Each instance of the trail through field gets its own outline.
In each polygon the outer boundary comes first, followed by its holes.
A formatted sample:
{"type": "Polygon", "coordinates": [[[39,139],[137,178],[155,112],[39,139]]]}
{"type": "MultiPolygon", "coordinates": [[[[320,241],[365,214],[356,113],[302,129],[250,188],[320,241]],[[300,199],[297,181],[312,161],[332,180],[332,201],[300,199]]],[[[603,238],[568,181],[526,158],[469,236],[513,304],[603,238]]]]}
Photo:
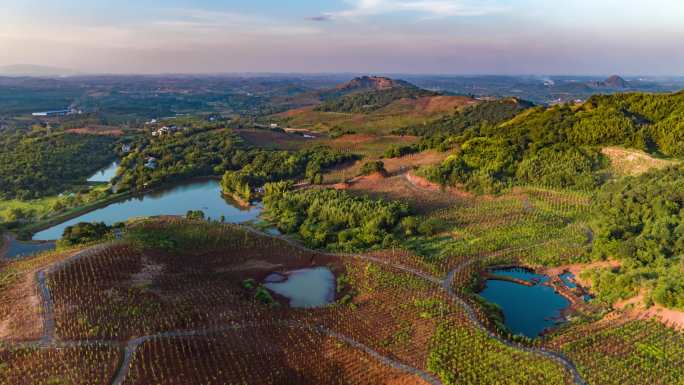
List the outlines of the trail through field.
{"type": "Polygon", "coordinates": [[[68,258],[56,263],[41,270],[36,273],[36,280],[38,287],[43,299],[43,309],[42,313],[43,319],[43,335],[40,341],[41,345],[45,346],[53,344],[56,338],[55,334],[54,305],[50,291],[47,282],[47,276],[58,270],[64,266],[77,260],[97,253],[105,249],[111,245],[110,243],[104,243],[88,248],[74,254],[68,258]]]}
{"type": "MultiPolygon", "coordinates": [[[[540,355],[553,360],[561,364],[571,373],[574,383],[578,385],[586,385],[586,383],[580,374],[573,362],[563,354],[542,348],[532,348],[512,342],[496,334],[485,327],[480,320],[476,317],[474,309],[465,301],[458,296],[454,291],[451,284],[456,273],[480,259],[487,258],[500,253],[504,253],[522,251],[542,246],[551,242],[551,240],[525,247],[500,250],[496,253],[492,254],[487,254],[481,257],[467,260],[457,266],[449,272],[445,279],[442,280],[419,270],[405,266],[391,263],[392,262],[361,254],[337,254],[327,253],[327,255],[354,257],[379,263],[410,273],[425,279],[433,283],[438,283],[465,311],[469,320],[490,337],[512,348],[529,353],[540,355]]],[[[295,247],[308,251],[309,249],[297,242],[282,235],[270,235],[248,227],[249,230],[259,235],[272,237],[280,239],[295,247]]]]}
{"type": "MultiPolygon", "coordinates": [[[[473,308],[456,294],[452,286],[453,278],[459,271],[480,259],[491,255],[470,259],[453,268],[444,279],[433,276],[420,270],[379,258],[361,254],[339,254],[325,253],[325,255],[361,259],[384,265],[416,276],[438,285],[459,305],[463,308],[470,321],[490,337],[516,350],[539,355],[562,364],[571,374],[576,385],[586,385],[573,362],[560,353],[542,348],[532,348],[509,341],[487,329],[477,317],[473,308]]],[[[95,345],[114,345],[121,346],[119,342],[106,340],[68,341],[60,341],[55,331],[54,305],[47,280],[50,274],[79,259],[93,255],[110,247],[111,243],[93,246],[76,253],[68,258],[40,270],[36,274],[36,281],[43,300],[43,337],[38,341],[32,341],[14,344],[20,346],[57,347],[95,345]]],[[[124,384],[136,350],[140,346],[151,339],[182,337],[203,336],[253,326],[249,324],[232,324],[226,326],[193,330],[172,331],[138,337],[127,342],[123,348],[123,359],[111,384],[115,385],[124,384]]],[[[434,385],[441,385],[441,381],[427,372],[384,355],[352,338],[321,326],[314,326],[292,321],[288,321],[279,326],[303,328],[340,340],[353,347],[366,353],[383,364],[409,374],[419,376],[428,383],[434,385]]],[[[284,236],[267,234],[250,227],[245,227],[246,230],[260,236],[280,239],[292,246],[305,251],[312,251],[298,242],[284,236]]],[[[502,250],[498,252],[520,251],[540,246],[544,243],[523,248],[502,250]]]]}
{"type": "MultiPolygon", "coordinates": [[[[548,350],[544,348],[532,348],[508,340],[491,331],[480,321],[471,305],[457,295],[452,286],[454,276],[461,270],[483,258],[491,257],[492,253],[479,258],[473,258],[462,263],[450,271],[444,280],[442,286],[452,299],[458,303],[465,311],[468,318],[474,325],[485,333],[490,337],[509,347],[525,352],[539,355],[543,357],[551,359],[561,364],[571,373],[574,383],[578,385],[586,385],[586,383],[580,374],[575,365],[570,359],[561,353],[548,350]]],[[[521,248],[509,249],[500,251],[498,253],[516,251],[521,251],[540,246],[548,242],[543,243],[521,248]]]]}
{"type": "MultiPolygon", "coordinates": [[[[64,347],[105,345],[110,346],[120,346],[119,342],[107,340],[70,340],[62,341],[56,336],[55,327],[54,304],[47,280],[48,276],[63,267],[80,259],[97,253],[109,247],[112,243],[107,243],[91,247],[74,254],[68,258],[36,272],[36,281],[43,300],[43,335],[39,341],[30,341],[12,344],[16,346],[37,347],[64,347]]],[[[112,381],[113,385],[124,385],[135,352],[140,345],[152,339],[181,337],[204,336],[247,327],[255,325],[245,324],[232,324],[221,327],[189,330],[172,331],[138,337],[127,342],[123,350],[123,357],[118,370],[112,381]]],[[[339,340],[353,347],[366,353],[381,363],[390,367],[421,378],[431,385],[441,385],[441,381],[428,373],[417,368],[410,366],[384,355],[365,345],[345,335],[330,330],[322,326],[313,326],[302,323],[288,322],[279,326],[303,328],[323,334],[339,340]]],[[[434,283],[442,282],[438,278],[432,277],[417,270],[402,266],[397,268],[422,277],[434,283]]],[[[361,257],[365,259],[384,264],[390,264],[375,257],[361,257]]],[[[295,242],[281,237],[293,246],[309,250],[295,242]]],[[[268,235],[259,232],[250,228],[250,230],[262,235],[268,235]]]]}
{"type": "MultiPolygon", "coordinates": [[[[389,357],[383,355],[369,347],[345,335],[330,330],[322,326],[313,326],[298,322],[290,321],[277,323],[277,326],[284,327],[304,329],[322,334],[339,340],[347,344],[356,349],[363,351],[386,366],[403,371],[409,374],[418,376],[431,385],[441,385],[442,383],[435,377],[417,368],[404,364],[389,357]]],[[[223,332],[242,329],[254,326],[263,326],[256,323],[252,324],[235,324],[222,327],[193,330],[166,332],[137,338],[128,342],[124,350],[124,356],[118,371],[111,384],[112,385],[123,385],[129,371],[133,357],[137,348],[146,342],[158,338],[173,338],[199,336],[206,336],[223,332]]]]}

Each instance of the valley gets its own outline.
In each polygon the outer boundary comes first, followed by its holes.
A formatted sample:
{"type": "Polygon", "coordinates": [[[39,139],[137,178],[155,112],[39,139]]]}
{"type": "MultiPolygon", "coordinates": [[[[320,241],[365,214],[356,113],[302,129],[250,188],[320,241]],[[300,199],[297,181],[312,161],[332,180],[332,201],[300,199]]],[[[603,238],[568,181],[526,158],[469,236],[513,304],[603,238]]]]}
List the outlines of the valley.
{"type": "MultiPolygon", "coordinates": [[[[337,84],[337,79],[160,79],[97,78],[87,88],[164,85],[193,91],[198,83],[232,96],[212,104],[195,94],[174,105],[168,95],[145,91],[145,104],[166,106],[154,113],[117,109],[115,103],[92,115],[37,118],[28,125],[23,110],[2,109],[11,125],[0,131],[0,198],[0,363],[0,384],[395,384],[675,384],[684,380],[684,292],[681,254],[684,115],[684,93],[619,92],[589,96],[586,101],[543,106],[514,96],[479,98],[419,88],[420,81],[364,76],[337,84]],[[104,120],[116,130],[90,130],[104,120]]],[[[587,84],[592,89],[621,84],[616,80],[587,84]]]]}

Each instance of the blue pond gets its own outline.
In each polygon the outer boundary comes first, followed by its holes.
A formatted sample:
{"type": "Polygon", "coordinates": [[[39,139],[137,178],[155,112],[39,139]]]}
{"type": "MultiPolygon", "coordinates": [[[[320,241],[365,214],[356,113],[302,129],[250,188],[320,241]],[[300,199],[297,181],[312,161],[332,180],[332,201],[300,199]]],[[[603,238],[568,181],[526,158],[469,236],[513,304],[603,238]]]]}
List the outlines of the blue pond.
{"type": "Polygon", "coordinates": [[[80,222],[103,222],[110,225],[134,217],[144,217],[162,215],[185,215],[188,210],[202,210],[208,218],[217,219],[224,215],[226,222],[239,223],[256,219],[261,211],[261,206],[255,206],[248,209],[241,208],[223,198],[218,180],[205,180],[175,186],[175,187],[146,194],[141,197],[134,197],[118,202],[109,205],[36,233],[32,239],[37,240],[53,240],[61,238],[65,228],[80,222]]]}
{"type": "Polygon", "coordinates": [[[573,289],[577,287],[577,286],[574,281],[574,274],[570,273],[571,272],[568,272],[564,273],[559,276],[565,285],[569,288],[573,289]]]}
{"type": "Polygon", "coordinates": [[[113,177],[116,176],[116,172],[118,168],[118,162],[114,161],[112,164],[96,173],[87,180],[89,182],[110,182],[113,177]]]}
{"type": "Polygon", "coordinates": [[[264,286],[268,289],[289,299],[291,307],[306,308],[320,307],[328,304],[334,302],[335,292],[335,279],[334,275],[330,269],[326,267],[316,267],[291,271],[285,274],[275,273],[270,274],[265,280],[264,286]]]}
{"type": "Polygon", "coordinates": [[[501,269],[491,271],[493,275],[506,276],[516,278],[534,283],[534,286],[527,286],[512,282],[496,280],[487,280],[485,289],[478,294],[490,302],[495,303],[502,309],[504,316],[504,323],[513,333],[535,338],[545,329],[555,326],[561,318],[561,311],[570,305],[569,301],[554,291],[551,287],[541,284],[548,281],[548,277],[520,269],[501,269]]]}

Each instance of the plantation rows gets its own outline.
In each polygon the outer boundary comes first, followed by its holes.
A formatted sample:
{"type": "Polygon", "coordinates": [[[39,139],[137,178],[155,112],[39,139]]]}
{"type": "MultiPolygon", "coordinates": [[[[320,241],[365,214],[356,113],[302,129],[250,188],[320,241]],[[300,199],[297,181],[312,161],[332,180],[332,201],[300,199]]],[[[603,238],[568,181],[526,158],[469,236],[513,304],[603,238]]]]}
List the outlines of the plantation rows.
{"type": "Polygon", "coordinates": [[[349,347],[345,343],[317,332],[282,325],[278,327],[274,326],[242,328],[214,335],[185,338],[156,338],[142,344],[134,354],[126,384],[138,385],[173,384],[269,384],[275,385],[324,384],[374,384],[389,383],[422,384],[420,379],[382,365],[366,354],[349,347]]]}
{"type": "MultiPolygon", "coordinates": [[[[148,232],[151,227],[158,236],[171,233],[189,243],[189,250],[161,250],[157,248],[111,247],[101,253],[68,264],[48,278],[54,295],[58,335],[63,338],[80,339],[88,338],[128,340],[133,337],[175,330],[198,330],[223,325],[250,323],[256,320],[267,329],[282,330],[280,323],[287,319],[313,327],[318,325],[358,342],[385,356],[419,369],[426,370],[437,328],[443,323],[452,322],[468,329],[472,326],[460,307],[456,306],[440,286],[410,273],[370,261],[346,258],[341,264],[336,258],[299,251],[278,240],[253,236],[247,238],[230,226],[214,226],[198,232],[192,225],[181,222],[159,224],[153,223],[140,225],[148,232]],[[339,277],[344,276],[343,283],[338,282],[338,300],[346,294],[352,294],[352,301],[321,309],[301,310],[267,306],[255,301],[240,285],[246,274],[259,278],[259,271],[241,270],[242,265],[257,258],[272,265],[288,262],[301,266],[313,262],[330,265],[339,277]]],[[[173,338],[151,340],[143,344],[131,363],[131,376],[161,381],[163,370],[157,370],[152,363],[141,368],[139,357],[147,356],[147,345],[174,345],[173,338]]],[[[177,367],[187,376],[210,378],[210,374],[188,373],[193,364],[183,369],[182,359],[160,351],[161,358],[156,360],[169,372],[177,367]]],[[[456,343],[473,365],[484,352],[467,341],[441,341],[442,345],[456,343]]],[[[205,342],[191,342],[195,337],[187,337],[177,349],[186,350],[187,344],[201,344],[190,352],[202,350],[205,342]]],[[[282,371],[263,372],[268,381],[276,381],[282,371]]],[[[560,376],[569,377],[561,365],[549,362],[560,376]]],[[[535,361],[548,361],[533,355],[525,354],[533,369],[535,361]]],[[[450,370],[461,371],[467,363],[459,360],[450,370]]],[[[511,349],[492,341],[495,346],[501,345],[499,354],[507,355],[511,349]]],[[[283,340],[279,344],[262,343],[272,348],[292,344],[283,340]]],[[[504,383],[508,373],[501,373],[500,382],[504,383]]],[[[257,337],[249,339],[262,346],[257,337]]],[[[182,379],[169,373],[168,378],[182,379]]],[[[282,368],[281,364],[274,364],[273,368],[282,368]]],[[[137,239],[144,239],[142,230],[137,239]]],[[[254,354],[259,355],[259,349],[255,348],[254,354]]]]}
{"type": "Polygon", "coordinates": [[[527,253],[521,260],[530,265],[555,265],[583,260],[590,235],[584,220],[589,209],[588,200],[584,194],[572,192],[559,193],[541,189],[527,188],[512,191],[505,195],[495,198],[467,199],[453,207],[437,210],[429,215],[445,223],[443,232],[427,240],[423,239],[408,242],[408,247],[432,266],[432,271],[439,271],[440,275],[444,275],[465,260],[510,249],[525,248],[535,246],[534,251],[527,253]]]}
{"type": "Polygon", "coordinates": [[[0,348],[0,385],[49,385],[64,384],[79,385],[108,384],[118,364],[120,357],[120,349],[115,347],[100,347],[91,346],[87,347],[36,348],[30,347],[8,348],[0,348]]]}
{"type": "Polygon", "coordinates": [[[589,384],[604,385],[680,384],[684,382],[684,335],[654,321],[631,321],[631,322],[591,334],[585,334],[576,340],[563,346],[563,351],[569,355],[577,365],[589,384]]]}
{"type": "MultiPolygon", "coordinates": [[[[376,253],[382,263],[362,257],[336,257],[297,248],[282,240],[253,234],[236,226],[172,220],[143,222],[131,228],[128,241],[67,263],[48,274],[48,285],[53,296],[57,337],[63,340],[119,340],[123,348],[133,338],[146,336],[136,348],[124,372],[127,384],[212,384],[235,383],[266,384],[368,383],[417,384],[418,379],[377,360],[380,356],[439,377],[443,384],[572,384],[572,375],[559,362],[503,344],[476,327],[465,311],[438,283],[392,265],[399,259],[402,265],[426,271],[424,260],[399,251],[376,253]],[[247,277],[259,282],[273,269],[287,270],[311,265],[331,267],[337,278],[335,305],[317,309],[290,309],[284,299],[275,296],[276,303],[262,303],[244,283],[247,277]],[[375,352],[376,357],[344,342],[346,338],[375,352]],[[334,338],[321,329],[344,338],[334,338]]],[[[572,359],[590,384],[612,384],[611,372],[624,371],[632,377],[618,377],[626,384],[637,384],[641,371],[656,384],[676,383],[680,379],[682,335],[643,321],[638,326],[607,328],[598,334],[568,338],[558,346],[547,340],[537,340],[530,346],[555,346],[572,359]]],[[[121,356],[121,348],[75,346],[61,349],[1,350],[0,379],[26,376],[26,384],[53,378],[69,378],[71,372],[83,372],[83,376],[67,383],[109,383],[121,356]],[[47,362],[39,366],[30,363],[39,360],[47,362]]],[[[474,276],[486,265],[518,263],[573,243],[560,240],[469,255],[452,255],[450,262],[460,267],[453,276],[452,288],[474,308],[476,318],[491,330],[496,330],[481,306],[470,299],[468,291],[474,276]]],[[[569,246],[568,259],[577,250],[569,246]]]]}

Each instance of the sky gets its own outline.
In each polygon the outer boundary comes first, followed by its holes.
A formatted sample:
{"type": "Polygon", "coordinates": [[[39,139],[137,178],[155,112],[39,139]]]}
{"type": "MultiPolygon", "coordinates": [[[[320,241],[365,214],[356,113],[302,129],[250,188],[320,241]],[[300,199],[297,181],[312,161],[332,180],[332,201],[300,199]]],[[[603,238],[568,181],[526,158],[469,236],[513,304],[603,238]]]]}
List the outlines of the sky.
{"type": "Polygon", "coordinates": [[[242,72],[318,73],[342,72],[357,73],[594,75],[684,75],[684,0],[248,0],[0,0],[0,65],[29,64],[67,68],[86,73],[219,73],[242,72]]]}

